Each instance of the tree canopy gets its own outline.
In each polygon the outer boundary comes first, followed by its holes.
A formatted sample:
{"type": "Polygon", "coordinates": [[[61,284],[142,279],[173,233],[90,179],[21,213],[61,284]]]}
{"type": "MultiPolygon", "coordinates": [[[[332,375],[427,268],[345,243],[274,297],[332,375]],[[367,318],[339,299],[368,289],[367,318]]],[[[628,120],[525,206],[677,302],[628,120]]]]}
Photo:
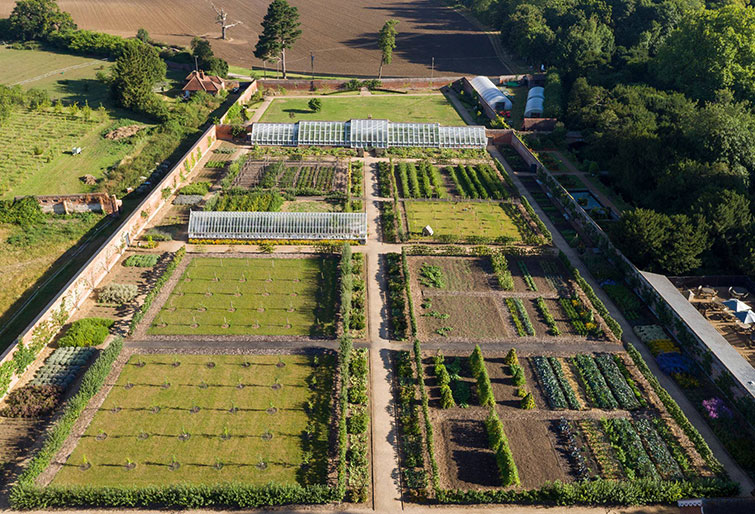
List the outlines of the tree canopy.
{"type": "Polygon", "coordinates": [[[383,66],[392,62],[392,56],[396,46],[396,41],[397,31],[396,26],[399,22],[393,18],[385,22],[378,35],[378,46],[381,51],[381,60],[379,70],[378,79],[382,79],[382,72],[383,66]]]}
{"type": "Polygon", "coordinates": [[[708,100],[713,99],[717,90],[728,87],[741,99],[755,100],[755,10],[751,7],[728,5],[720,9],[695,12],[683,18],[661,47],[652,65],[656,76],[662,84],[686,93],[694,98],[708,100]]]}
{"type": "Polygon", "coordinates": [[[296,7],[290,6],[286,0],[273,0],[270,4],[262,23],[263,30],[260,35],[254,51],[255,57],[267,61],[274,59],[281,59],[283,78],[287,77],[285,52],[293,46],[296,41],[300,38],[301,34],[298,10],[296,7]]]}
{"type": "Polygon", "coordinates": [[[200,69],[212,75],[216,75],[224,78],[228,72],[228,63],[224,60],[215,56],[209,41],[199,37],[194,37],[191,43],[192,54],[197,60],[197,64],[200,69]]]}
{"type": "Polygon", "coordinates": [[[9,17],[9,23],[12,33],[18,38],[24,40],[41,39],[56,31],[75,29],[76,25],[69,13],[61,11],[55,0],[18,0],[9,17]]]}
{"type": "Polygon", "coordinates": [[[116,61],[112,69],[112,91],[117,103],[124,108],[136,110],[157,117],[162,117],[165,111],[165,107],[153,91],[155,84],[164,79],[166,71],[166,63],[160,58],[156,49],[138,40],[129,40],[125,46],[122,54],[116,61]]]}

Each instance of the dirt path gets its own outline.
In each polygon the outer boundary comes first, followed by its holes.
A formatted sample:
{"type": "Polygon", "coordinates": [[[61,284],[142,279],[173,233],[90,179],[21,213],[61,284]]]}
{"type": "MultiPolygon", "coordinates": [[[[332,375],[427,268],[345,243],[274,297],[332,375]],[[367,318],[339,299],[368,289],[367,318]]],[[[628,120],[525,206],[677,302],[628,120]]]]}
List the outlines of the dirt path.
{"type": "Polygon", "coordinates": [[[393,373],[390,355],[392,349],[387,337],[387,317],[385,295],[386,290],[384,273],[380,265],[380,255],[396,249],[391,245],[383,245],[379,240],[379,208],[375,196],[377,191],[376,160],[366,157],[364,164],[365,171],[364,194],[369,229],[367,242],[364,248],[367,262],[368,327],[369,331],[370,367],[370,375],[372,398],[373,439],[372,443],[373,499],[373,509],[382,512],[397,512],[403,509],[401,497],[400,472],[398,457],[397,432],[393,394],[392,389],[393,373]]]}

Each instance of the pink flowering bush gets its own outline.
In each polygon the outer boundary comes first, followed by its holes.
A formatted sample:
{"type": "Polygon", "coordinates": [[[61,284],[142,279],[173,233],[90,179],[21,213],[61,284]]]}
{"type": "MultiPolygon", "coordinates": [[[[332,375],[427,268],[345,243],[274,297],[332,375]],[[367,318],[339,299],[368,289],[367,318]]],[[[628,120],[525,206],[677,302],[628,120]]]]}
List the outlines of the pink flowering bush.
{"type": "Polygon", "coordinates": [[[712,419],[718,419],[723,417],[728,418],[732,418],[732,413],[730,409],[724,404],[723,400],[717,397],[714,397],[707,400],[703,400],[702,404],[705,409],[708,416],[712,419]]]}

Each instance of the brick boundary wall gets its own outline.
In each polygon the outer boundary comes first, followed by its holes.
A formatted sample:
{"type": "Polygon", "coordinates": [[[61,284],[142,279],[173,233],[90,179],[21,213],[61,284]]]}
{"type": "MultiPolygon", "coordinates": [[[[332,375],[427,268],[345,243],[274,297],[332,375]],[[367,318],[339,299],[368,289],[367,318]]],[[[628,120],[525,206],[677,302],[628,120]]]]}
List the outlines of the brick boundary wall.
{"type": "MultiPolygon", "coordinates": [[[[101,282],[123,254],[130,243],[138,239],[139,235],[160,210],[170,202],[170,197],[163,198],[163,190],[167,188],[174,192],[184,184],[188,175],[217,139],[216,125],[211,125],[151,191],[145,197],[114,233],[110,236],[24,330],[14,343],[0,355],[0,364],[11,360],[19,343],[30,344],[34,330],[53,320],[54,315],[62,309],[67,312],[66,323],[70,320],[76,311],[101,282]]],[[[257,90],[258,84],[254,80],[232,105],[246,102],[257,90]]],[[[20,376],[14,376],[9,386],[9,392],[18,381],[20,376]]],[[[221,121],[225,118],[226,114],[221,117],[221,121]]]]}

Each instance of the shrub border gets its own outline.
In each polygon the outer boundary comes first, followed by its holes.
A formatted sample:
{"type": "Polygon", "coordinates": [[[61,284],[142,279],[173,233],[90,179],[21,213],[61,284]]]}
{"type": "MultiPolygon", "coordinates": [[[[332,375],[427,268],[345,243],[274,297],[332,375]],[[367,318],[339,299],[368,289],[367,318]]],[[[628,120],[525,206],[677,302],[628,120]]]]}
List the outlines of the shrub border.
{"type": "Polygon", "coordinates": [[[142,305],[137,312],[133,316],[129,328],[129,336],[133,333],[138,325],[143,319],[147,312],[165,284],[170,278],[184,257],[186,252],[185,245],[177,250],[161,275],[156,281],[152,289],[148,292],[142,305]]]}

